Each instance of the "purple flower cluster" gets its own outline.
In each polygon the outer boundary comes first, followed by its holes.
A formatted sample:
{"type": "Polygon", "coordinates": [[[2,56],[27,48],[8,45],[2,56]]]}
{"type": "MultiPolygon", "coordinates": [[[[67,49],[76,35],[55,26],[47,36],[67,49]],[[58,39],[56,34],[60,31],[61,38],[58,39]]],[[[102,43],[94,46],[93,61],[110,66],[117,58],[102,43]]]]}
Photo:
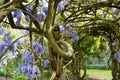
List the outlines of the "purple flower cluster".
{"type": "Polygon", "coordinates": [[[38,42],[34,42],[33,45],[33,47],[36,53],[38,54],[42,53],[40,54],[44,54],[44,50],[43,46],[39,43],[38,42]]]}
{"type": "Polygon", "coordinates": [[[30,51],[26,50],[23,55],[23,62],[24,60],[25,64],[29,64],[33,65],[34,59],[34,57],[32,56],[30,51]]]}
{"type": "Polygon", "coordinates": [[[65,34],[66,34],[66,30],[64,26],[63,25],[59,25],[60,31],[61,32],[65,34]]]}
{"type": "MultiPolygon", "coordinates": [[[[44,7],[41,9],[38,7],[37,6],[34,12],[34,16],[38,21],[43,22],[45,20],[48,13],[48,7],[44,7]]],[[[32,8],[33,6],[30,4],[29,4],[25,7],[27,11],[27,12],[31,14],[32,8]]],[[[26,18],[26,22],[29,22],[30,20],[30,16],[28,15],[27,14],[25,20],[26,18]]],[[[34,18],[34,20],[35,20],[35,19],[34,18]]]]}
{"type": "Polygon", "coordinates": [[[11,46],[12,40],[10,36],[10,33],[6,33],[4,36],[6,37],[3,38],[3,42],[6,44],[6,48],[8,45],[11,45],[10,47],[9,50],[12,51],[16,51],[17,47],[16,48],[16,44],[14,44],[12,45],[11,46]]]}
{"type": "Polygon", "coordinates": [[[22,57],[22,58],[24,62],[24,64],[19,66],[18,69],[16,69],[14,73],[16,76],[19,71],[26,75],[29,79],[31,79],[37,77],[41,77],[41,73],[39,67],[34,65],[33,62],[34,64],[34,57],[33,57],[31,52],[27,50],[23,52],[22,57]]]}
{"type": "Polygon", "coordinates": [[[5,28],[0,28],[0,36],[4,36],[1,38],[0,39],[1,43],[0,41],[0,54],[3,54],[5,50],[8,46],[9,45],[11,45],[10,47],[9,50],[12,51],[16,51],[16,45],[14,43],[12,46],[11,44],[12,42],[12,40],[10,36],[11,33],[9,32],[6,33],[4,29],[5,28]]]}
{"type": "Polygon", "coordinates": [[[44,68],[48,68],[50,65],[50,64],[49,60],[45,59],[47,60],[42,59],[42,64],[44,68]]]}
{"type": "Polygon", "coordinates": [[[21,46],[23,44],[23,40],[18,40],[17,43],[18,46],[21,46]]]}
{"type": "Polygon", "coordinates": [[[118,54],[117,52],[114,56],[118,61],[120,64],[120,51],[119,49],[118,54]]]}
{"type": "Polygon", "coordinates": [[[35,74],[36,75],[39,77],[41,77],[41,73],[39,67],[35,66],[34,68],[35,74]]]}
{"type": "Polygon", "coordinates": [[[60,11],[64,10],[65,6],[69,4],[69,0],[62,0],[58,3],[57,10],[60,11]]]}
{"type": "Polygon", "coordinates": [[[0,54],[4,53],[5,49],[7,45],[3,42],[1,42],[0,45],[0,54]]]}
{"type": "Polygon", "coordinates": [[[30,16],[28,15],[26,15],[25,20],[26,18],[26,22],[30,22],[30,16]]]}
{"type": "Polygon", "coordinates": [[[22,15],[22,11],[19,9],[17,9],[13,11],[13,16],[12,14],[13,18],[21,19],[22,15]]]}
{"type": "Polygon", "coordinates": [[[79,40],[79,37],[76,32],[73,28],[69,28],[69,31],[72,38],[73,43],[74,42],[79,40]]]}
{"type": "Polygon", "coordinates": [[[0,28],[0,35],[2,35],[3,34],[5,30],[2,28],[0,28]]]}
{"type": "Polygon", "coordinates": [[[17,18],[16,25],[18,27],[20,27],[20,23],[22,18],[22,11],[18,9],[17,8],[14,12],[13,10],[13,16],[12,14],[13,18],[17,18]]]}
{"type": "Polygon", "coordinates": [[[36,66],[34,67],[28,64],[24,64],[26,65],[23,65],[19,67],[20,72],[21,72],[26,75],[29,79],[34,78],[37,76],[37,77],[41,77],[41,73],[39,67],[36,66]]]}
{"type": "MultiPolygon", "coordinates": [[[[43,8],[42,10],[38,7],[37,7],[34,12],[34,16],[38,21],[43,22],[45,20],[47,13],[48,15],[48,11],[47,7],[43,8]]],[[[26,8],[29,14],[30,13],[31,14],[32,9],[31,5],[27,5],[29,6],[26,6],[26,8]]],[[[26,15],[26,22],[29,22],[30,20],[30,16],[28,15],[26,15]]]]}
{"type": "Polygon", "coordinates": [[[14,51],[15,52],[17,48],[16,45],[17,44],[12,44],[14,45],[11,45],[9,49],[10,51],[14,51]]]}
{"type": "Polygon", "coordinates": [[[58,11],[60,11],[64,10],[64,3],[63,5],[64,1],[61,1],[59,2],[57,7],[58,11]]]}
{"type": "Polygon", "coordinates": [[[37,14],[37,19],[41,22],[45,20],[46,16],[44,12],[41,12],[41,14],[37,14]]]}
{"type": "Polygon", "coordinates": [[[71,36],[73,42],[80,40],[79,39],[79,37],[76,32],[75,29],[71,28],[68,29],[68,33],[66,30],[64,26],[63,25],[59,25],[60,32],[66,34],[67,34],[71,36]]]}
{"type": "Polygon", "coordinates": [[[41,9],[37,7],[35,10],[35,14],[34,15],[36,19],[39,19],[37,20],[41,22],[44,21],[46,18],[46,14],[41,10],[39,10],[41,9]]]}
{"type": "Polygon", "coordinates": [[[8,46],[12,41],[11,42],[11,37],[9,35],[8,37],[4,37],[3,40],[8,46]]]}

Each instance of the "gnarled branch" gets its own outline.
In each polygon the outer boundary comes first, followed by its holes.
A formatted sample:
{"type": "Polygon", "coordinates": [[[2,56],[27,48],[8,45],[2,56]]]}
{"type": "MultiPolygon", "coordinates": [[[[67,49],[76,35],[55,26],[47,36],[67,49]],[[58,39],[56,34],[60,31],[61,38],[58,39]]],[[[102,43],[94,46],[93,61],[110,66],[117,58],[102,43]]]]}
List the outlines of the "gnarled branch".
{"type": "Polygon", "coordinates": [[[53,47],[54,53],[55,51],[57,55],[64,57],[71,57],[73,53],[73,49],[71,45],[65,41],[60,41],[56,42],[53,36],[52,31],[53,27],[50,27],[49,31],[48,29],[48,39],[51,46],[52,49],[53,47]],[[65,45],[68,49],[68,51],[66,52],[61,49],[58,45],[58,44],[62,44],[65,45]]]}

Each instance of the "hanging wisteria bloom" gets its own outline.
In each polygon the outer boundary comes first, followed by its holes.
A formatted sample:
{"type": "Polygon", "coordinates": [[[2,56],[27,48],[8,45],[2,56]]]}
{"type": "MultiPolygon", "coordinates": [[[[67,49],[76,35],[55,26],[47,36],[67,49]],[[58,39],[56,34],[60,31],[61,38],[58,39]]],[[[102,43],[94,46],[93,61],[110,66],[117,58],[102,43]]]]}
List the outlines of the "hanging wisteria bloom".
{"type": "Polygon", "coordinates": [[[17,49],[16,44],[12,44],[14,45],[11,45],[9,49],[10,51],[14,51],[14,53],[17,49]]]}
{"type": "Polygon", "coordinates": [[[35,12],[34,15],[37,20],[41,22],[45,20],[46,16],[46,15],[41,9],[37,7],[34,12],[35,12]]]}
{"type": "Polygon", "coordinates": [[[61,32],[65,34],[66,34],[66,30],[64,26],[63,25],[59,25],[60,31],[61,32]]]}
{"type": "Polygon", "coordinates": [[[4,36],[2,40],[5,44],[6,43],[7,46],[11,44],[12,42],[12,40],[10,34],[12,33],[8,32],[6,33],[4,33],[3,36],[4,36]]]}
{"type": "Polygon", "coordinates": [[[4,40],[3,41],[8,45],[12,42],[11,37],[6,37],[2,39],[4,40]]]}
{"type": "Polygon", "coordinates": [[[22,11],[18,9],[17,8],[14,12],[13,10],[13,15],[12,13],[13,18],[16,18],[16,26],[19,27],[20,25],[20,24],[22,17],[22,11]]]}
{"type": "Polygon", "coordinates": [[[3,36],[10,37],[11,32],[8,32],[3,34],[5,35],[3,36]]]}
{"type": "Polygon", "coordinates": [[[3,27],[2,29],[0,26],[0,34],[1,36],[4,32],[5,31],[3,27]]]}
{"type": "Polygon", "coordinates": [[[79,40],[79,36],[75,35],[74,36],[73,38],[72,36],[72,41],[74,42],[79,40]]]}
{"type": "Polygon", "coordinates": [[[4,52],[7,45],[6,43],[2,42],[0,42],[0,54],[2,54],[4,52]]]}
{"type": "Polygon", "coordinates": [[[42,13],[37,15],[37,19],[41,22],[45,20],[46,16],[47,15],[43,12],[40,12],[42,13]]]}
{"type": "Polygon", "coordinates": [[[64,10],[65,6],[69,4],[69,0],[62,0],[58,3],[57,10],[60,11],[64,10]]]}
{"type": "Polygon", "coordinates": [[[22,11],[19,9],[17,9],[13,11],[13,16],[12,14],[13,18],[16,18],[21,19],[22,15],[22,11]]]}
{"type": "Polygon", "coordinates": [[[20,22],[22,21],[19,19],[17,19],[16,24],[17,27],[20,27],[21,26],[20,22]]]}
{"type": "Polygon", "coordinates": [[[21,73],[22,72],[24,74],[30,79],[35,77],[33,67],[31,65],[27,64],[26,64],[24,65],[23,65],[19,67],[21,73]]]}
{"type": "Polygon", "coordinates": [[[40,44],[42,43],[34,42],[33,45],[33,47],[36,53],[38,54],[42,53],[40,54],[44,54],[44,49],[42,45],[40,44]]]}
{"type": "Polygon", "coordinates": [[[50,62],[51,61],[47,60],[42,59],[42,64],[44,68],[48,68],[50,66],[50,62]]]}
{"type": "Polygon", "coordinates": [[[35,66],[34,69],[35,72],[34,72],[36,76],[41,77],[41,73],[39,67],[37,66],[35,66]]]}
{"type": "Polygon", "coordinates": [[[25,61],[25,64],[29,64],[33,65],[34,57],[32,56],[30,51],[27,50],[23,52],[23,57],[22,55],[23,59],[24,63],[25,61]]]}
{"type": "MultiPolygon", "coordinates": [[[[37,75],[37,77],[41,77],[41,73],[39,67],[35,66],[32,66],[28,64],[24,64],[26,65],[19,66],[19,68],[20,72],[21,72],[26,75],[29,79],[32,79],[36,77],[37,75]]],[[[16,72],[16,74],[17,74],[17,73],[16,72]]]]}
{"type": "Polygon", "coordinates": [[[23,40],[18,40],[17,43],[18,46],[21,46],[23,44],[23,40]]]}
{"type": "Polygon", "coordinates": [[[76,32],[73,28],[69,28],[69,31],[73,42],[80,40],[79,39],[79,37],[76,32]]]}
{"type": "Polygon", "coordinates": [[[26,22],[29,22],[30,20],[30,16],[28,15],[25,16],[26,22]]]}
{"type": "Polygon", "coordinates": [[[61,1],[58,3],[57,10],[60,11],[64,10],[64,1],[61,1]]]}
{"type": "Polygon", "coordinates": [[[4,29],[0,29],[0,30],[3,30],[3,31],[1,31],[2,33],[0,34],[4,37],[0,38],[1,42],[0,43],[0,54],[4,53],[4,52],[7,48],[10,44],[11,45],[10,47],[9,50],[12,51],[16,51],[16,49],[17,49],[15,44],[12,45],[11,44],[12,44],[12,40],[10,35],[11,33],[12,32],[8,32],[4,31],[4,30],[4,29]]]}

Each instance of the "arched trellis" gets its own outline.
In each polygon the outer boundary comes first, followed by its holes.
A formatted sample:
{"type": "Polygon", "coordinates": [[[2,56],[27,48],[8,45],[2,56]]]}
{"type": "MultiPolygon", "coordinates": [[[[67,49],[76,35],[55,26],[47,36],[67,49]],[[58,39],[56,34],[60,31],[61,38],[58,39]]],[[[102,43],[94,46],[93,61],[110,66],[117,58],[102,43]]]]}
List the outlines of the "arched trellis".
{"type": "Polygon", "coordinates": [[[113,80],[120,79],[120,75],[119,68],[120,65],[115,57],[115,54],[119,51],[120,47],[119,43],[120,45],[120,38],[119,40],[120,34],[119,36],[120,31],[120,27],[115,23],[110,23],[112,24],[106,22],[105,24],[101,23],[103,24],[97,24],[95,27],[87,28],[83,31],[81,32],[90,33],[87,35],[91,35],[96,36],[100,35],[104,37],[108,40],[110,49],[111,49],[111,52],[110,57],[108,61],[108,65],[109,65],[112,71],[113,80]],[[116,45],[113,46],[113,43],[116,42],[116,45]],[[112,63],[111,64],[109,63],[111,60],[112,63]]]}

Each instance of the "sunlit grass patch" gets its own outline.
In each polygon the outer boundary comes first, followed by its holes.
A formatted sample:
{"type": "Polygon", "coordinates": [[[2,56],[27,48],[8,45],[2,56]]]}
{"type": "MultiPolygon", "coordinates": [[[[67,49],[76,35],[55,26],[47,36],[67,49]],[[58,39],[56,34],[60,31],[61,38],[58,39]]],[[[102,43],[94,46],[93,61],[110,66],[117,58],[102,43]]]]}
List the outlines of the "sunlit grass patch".
{"type": "Polygon", "coordinates": [[[87,75],[85,75],[89,78],[97,78],[103,80],[112,80],[112,77],[111,70],[100,70],[94,69],[91,69],[87,70],[87,75]]]}

